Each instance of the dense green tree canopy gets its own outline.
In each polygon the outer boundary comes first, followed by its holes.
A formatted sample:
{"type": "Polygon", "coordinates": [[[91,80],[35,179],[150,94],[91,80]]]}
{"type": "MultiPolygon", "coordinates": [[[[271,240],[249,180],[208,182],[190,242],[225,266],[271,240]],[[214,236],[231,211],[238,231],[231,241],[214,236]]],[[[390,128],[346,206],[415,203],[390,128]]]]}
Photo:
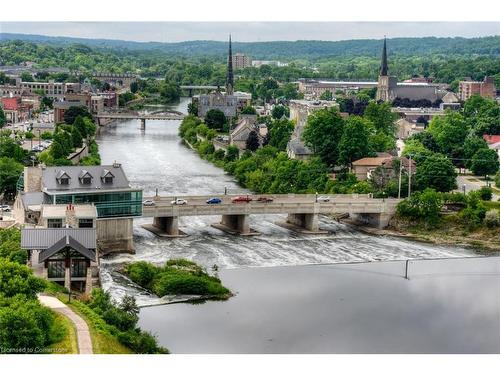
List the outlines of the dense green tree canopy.
{"type": "Polygon", "coordinates": [[[350,165],[353,161],[357,160],[369,155],[370,151],[369,138],[369,131],[370,125],[368,121],[358,116],[350,116],[347,120],[344,127],[342,136],[339,143],[339,163],[346,166],[350,165]]]}
{"type": "Polygon", "coordinates": [[[205,119],[205,123],[209,128],[218,130],[222,130],[227,121],[226,117],[222,111],[217,109],[210,109],[206,114],[205,119]]]}
{"type": "Polygon", "coordinates": [[[431,188],[441,192],[446,192],[456,188],[456,173],[453,165],[449,159],[441,155],[435,154],[426,158],[417,165],[416,177],[415,175],[417,188],[423,189],[427,188],[431,188]]]}
{"type": "Polygon", "coordinates": [[[495,175],[499,167],[498,155],[496,151],[491,149],[485,148],[480,148],[474,155],[472,159],[471,165],[471,169],[475,175],[480,175],[484,176],[488,175],[492,176],[495,175]]]}

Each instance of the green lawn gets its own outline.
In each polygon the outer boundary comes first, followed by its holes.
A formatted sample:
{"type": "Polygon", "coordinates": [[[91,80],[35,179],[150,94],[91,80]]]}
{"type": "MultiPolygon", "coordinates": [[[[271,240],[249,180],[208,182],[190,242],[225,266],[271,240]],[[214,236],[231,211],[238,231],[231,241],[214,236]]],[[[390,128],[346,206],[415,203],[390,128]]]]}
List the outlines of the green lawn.
{"type": "Polygon", "coordinates": [[[49,348],[52,354],[78,354],[78,348],[76,332],[75,326],[73,324],[68,318],[61,314],[55,313],[56,315],[55,326],[59,332],[64,332],[62,340],[53,344],[49,348]]]}
{"type": "Polygon", "coordinates": [[[500,201],[483,201],[484,206],[488,209],[500,209],[500,201]]]}
{"type": "Polygon", "coordinates": [[[121,344],[115,336],[114,336],[107,330],[108,326],[99,316],[83,303],[78,301],[73,300],[68,304],[68,295],[59,293],[57,296],[60,300],[69,306],[72,310],[83,318],[87,322],[92,340],[93,352],[95,354],[133,354],[133,351],[121,344]]]}

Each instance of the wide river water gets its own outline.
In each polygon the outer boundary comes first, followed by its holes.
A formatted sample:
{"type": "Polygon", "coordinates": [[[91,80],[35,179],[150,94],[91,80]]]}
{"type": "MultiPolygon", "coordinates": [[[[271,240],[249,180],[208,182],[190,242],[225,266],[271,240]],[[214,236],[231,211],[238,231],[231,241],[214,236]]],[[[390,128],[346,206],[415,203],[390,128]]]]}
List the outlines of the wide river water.
{"type": "MultiPolygon", "coordinates": [[[[141,224],[150,223],[151,219],[134,219],[134,237],[136,254],[121,254],[102,259],[101,282],[116,300],[128,293],[135,295],[140,306],[158,305],[141,308],[140,326],[156,334],[160,342],[174,352],[227,352],[379,352],[392,351],[445,352],[459,350],[484,351],[481,346],[407,345],[402,345],[404,334],[382,346],[368,346],[369,342],[380,342],[373,331],[364,338],[361,330],[373,323],[376,332],[387,329],[384,337],[390,336],[391,328],[370,320],[369,311],[375,308],[371,303],[382,289],[393,297],[376,301],[379,308],[405,305],[404,311],[412,309],[411,319],[422,308],[433,308],[424,302],[422,307],[413,298],[409,302],[408,280],[390,275],[396,266],[398,273],[403,266],[398,262],[357,265],[332,266],[331,264],[434,258],[469,257],[475,253],[463,248],[438,246],[389,237],[377,237],[363,234],[327,218],[320,218],[321,227],[327,229],[330,234],[310,236],[293,233],[273,223],[285,219],[276,214],[250,217],[250,225],[263,235],[242,237],[226,234],[209,226],[221,218],[211,216],[182,218],[179,226],[190,236],[177,239],[159,238],[142,228],[141,224]],[[221,280],[237,295],[226,302],[209,302],[200,305],[184,304],[159,305],[162,301],[134,284],[115,270],[125,263],[141,259],[160,264],[171,258],[190,258],[210,269],[215,264],[219,267],[221,280]],[[341,311],[334,312],[342,318],[331,320],[335,305],[330,302],[338,299],[343,302],[341,311]],[[364,291],[356,296],[356,303],[349,302],[348,294],[364,291]],[[363,309],[359,320],[351,313],[363,309]],[[383,274],[382,279],[365,276],[383,274]],[[347,273],[343,267],[355,267],[347,273]],[[345,341],[351,331],[353,339],[345,341]]],[[[224,171],[199,158],[197,154],[182,144],[178,134],[179,121],[148,121],[145,132],[141,132],[138,120],[114,122],[101,130],[98,139],[103,164],[121,162],[132,186],[143,188],[145,196],[153,194],[157,188],[160,194],[221,195],[226,187],[229,193],[244,192],[224,171]]],[[[432,295],[426,299],[436,302],[440,297],[440,285],[433,285],[432,295]]],[[[380,316],[389,322],[402,323],[398,318],[380,311],[380,316]]],[[[424,315],[403,330],[418,331],[417,323],[430,316],[424,315]]],[[[184,98],[174,109],[186,112],[188,99],[184,98]]],[[[424,293],[421,289],[415,298],[420,299],[424,293]]],[[[496,296],[498,320],[498,290],[496,296]]]]}

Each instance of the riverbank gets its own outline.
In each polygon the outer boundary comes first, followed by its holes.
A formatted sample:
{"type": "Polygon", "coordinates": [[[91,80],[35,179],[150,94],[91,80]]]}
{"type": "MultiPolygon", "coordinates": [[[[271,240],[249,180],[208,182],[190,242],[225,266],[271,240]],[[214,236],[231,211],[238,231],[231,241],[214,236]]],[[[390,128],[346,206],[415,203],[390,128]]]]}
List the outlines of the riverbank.
{"type": "Polygon", "coordinates": [[[405,225],[396,220],[392,220],[388,228],[382,229],[364,226],[360,223],[348,218],[338,220],[340,222],[358,230],[363,233],[370,235],[381,236],[389,236],[407,239],[414,241],[442,246],[457,246],[470,248],[476,252],[489,255],[500,252],[500,237],[497,229],[493,230],[482,228],[474,232],[468,232],[463,228],[448,226],[449,227],[440,226],[432,228],[424,228],[420,225],[405,225]]]}

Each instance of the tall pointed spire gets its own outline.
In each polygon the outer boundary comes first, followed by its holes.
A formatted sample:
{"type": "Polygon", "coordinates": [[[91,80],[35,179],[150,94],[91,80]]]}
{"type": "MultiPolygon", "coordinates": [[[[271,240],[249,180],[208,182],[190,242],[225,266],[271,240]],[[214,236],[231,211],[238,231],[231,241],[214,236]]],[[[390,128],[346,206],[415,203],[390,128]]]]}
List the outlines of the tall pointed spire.
{"type": "Polygon", "coordinates": [[[226,88],[226,92],[229,96],[233,94],[234,80],[233,72],[232,57],[232,52],[231,35],[229,35],[229,43],[228,62],[227,71],[226,88]]]}
{"type": "Polygon", "coordinates": [[[388,74],[387,52],[386,45],[386,38],[384,35],[384,40],[381,65],[380,75],[383,76],[387,76],[388,74]]]}

